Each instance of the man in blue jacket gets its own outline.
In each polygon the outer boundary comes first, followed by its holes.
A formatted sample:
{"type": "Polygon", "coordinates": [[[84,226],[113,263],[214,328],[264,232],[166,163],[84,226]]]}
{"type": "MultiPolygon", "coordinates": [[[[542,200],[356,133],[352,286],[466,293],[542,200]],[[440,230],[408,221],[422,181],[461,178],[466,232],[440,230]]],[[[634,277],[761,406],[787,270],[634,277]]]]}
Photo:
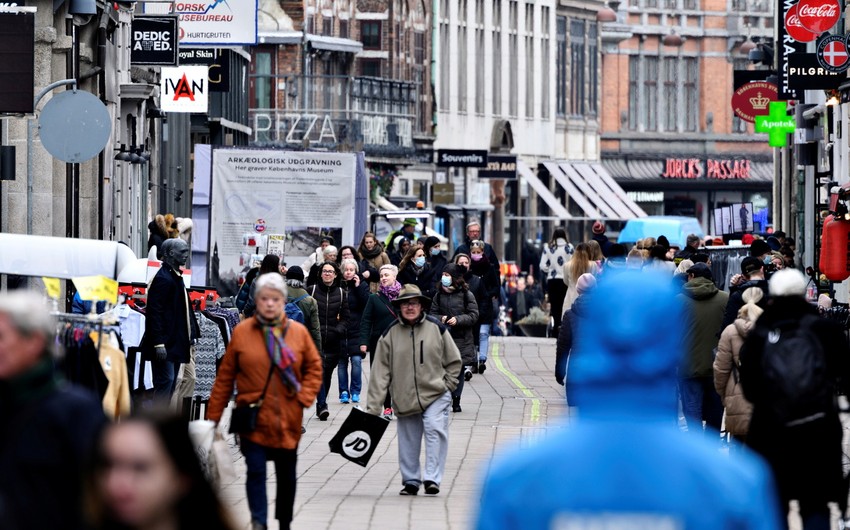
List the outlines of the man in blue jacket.
{"type": "Polygon", "coordinates": [[[676,375],[683,334],[683,307],[667,274],[623,272],[601,281],[588,298],[588,311],[577,330],[580,353],[572,362],[567,382],[569,396],[579,410],[578,419],[536,446],[502,456],[494,463],[484,485],[477,525],[478,530],[534,528],[601,528],[714,530],[724,528],[773,530],[784,527],[767,466],[750,452],[725,455],[703,437],[687,436],[677,428],[676,375]]]}

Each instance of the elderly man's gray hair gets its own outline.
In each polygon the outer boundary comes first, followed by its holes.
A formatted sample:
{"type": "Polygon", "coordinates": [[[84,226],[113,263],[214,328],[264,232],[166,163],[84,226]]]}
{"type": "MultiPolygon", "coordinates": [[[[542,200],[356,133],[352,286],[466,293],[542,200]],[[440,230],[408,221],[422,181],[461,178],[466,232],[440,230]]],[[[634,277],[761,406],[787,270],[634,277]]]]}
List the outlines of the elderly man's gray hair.
{"type": "Polygon", "coordinates": [[[31,291],[17,290],[0,294],[0,314],[7,316],[16,330],[24,336],[29,336],[39,333],[44,335],[48,345],[52,343],[56,330],[56,320],[51,316],[46,302],[43,296],[31,291]]]}

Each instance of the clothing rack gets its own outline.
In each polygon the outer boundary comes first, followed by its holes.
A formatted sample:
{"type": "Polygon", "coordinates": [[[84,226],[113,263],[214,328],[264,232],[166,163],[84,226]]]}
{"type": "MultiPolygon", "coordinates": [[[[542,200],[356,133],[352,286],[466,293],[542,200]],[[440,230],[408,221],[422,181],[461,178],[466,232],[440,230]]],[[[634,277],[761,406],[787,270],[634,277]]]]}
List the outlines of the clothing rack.
{"type": "Polygon", "coordinates": [[[103,328],[106,326],[112,326],[117,324],[115,317],[107,313],[98,314],[92,313],[82,315],[73,313],[64,313],[55,311],[50,313],[60,324],[80,323],[93,325],[98,333],[98,337],[97,350],[100,351],[100,347],[103,334],[103,328]]]}

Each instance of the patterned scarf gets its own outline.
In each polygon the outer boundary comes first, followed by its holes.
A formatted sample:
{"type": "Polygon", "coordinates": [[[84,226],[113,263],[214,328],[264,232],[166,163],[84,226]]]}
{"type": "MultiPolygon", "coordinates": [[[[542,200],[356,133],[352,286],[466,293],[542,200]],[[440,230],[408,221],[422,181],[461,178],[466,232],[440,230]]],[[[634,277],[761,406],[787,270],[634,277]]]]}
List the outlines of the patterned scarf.
{"type": "Polygon", "coordinates": [[[260,324],[265,337],[269,356],[273,363],[277,366],[282,381],[285,386],[297,392],[301,390],[301,385],[295,374],[293,367],[296,357],[294,353],[286,344],[284,339],[288,326],[288,322],[285,328],[281,328],[281,319],[279,318],[269,321],[262,318],[259,314],[255,314],[255,317],[260,324]]]}
{"type": "Polygon", "coordinates": [[[387,287],[381,284],[378,290],[386,296],[388,300],[393,301],[399,294],[402,286],[397,280],[393,284],[387,287]]]}

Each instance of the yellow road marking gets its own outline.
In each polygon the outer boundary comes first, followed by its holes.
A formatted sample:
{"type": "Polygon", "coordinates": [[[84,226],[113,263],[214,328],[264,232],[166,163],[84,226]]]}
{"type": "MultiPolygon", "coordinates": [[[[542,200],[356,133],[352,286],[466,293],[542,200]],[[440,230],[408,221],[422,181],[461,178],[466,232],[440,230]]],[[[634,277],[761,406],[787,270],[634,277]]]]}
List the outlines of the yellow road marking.
{"type": "Polygon", "coordinates": [[[496,368],[503,374],[527,397],[532,398],[531,417],[531,423],[538,423],[540,414],[540,401],[531,390],[526,387],[519,378],[505,367],[499,354],[499,343],[494,342],[491,348],[492,352],[492,356],[495,362],[496,368]]]}

